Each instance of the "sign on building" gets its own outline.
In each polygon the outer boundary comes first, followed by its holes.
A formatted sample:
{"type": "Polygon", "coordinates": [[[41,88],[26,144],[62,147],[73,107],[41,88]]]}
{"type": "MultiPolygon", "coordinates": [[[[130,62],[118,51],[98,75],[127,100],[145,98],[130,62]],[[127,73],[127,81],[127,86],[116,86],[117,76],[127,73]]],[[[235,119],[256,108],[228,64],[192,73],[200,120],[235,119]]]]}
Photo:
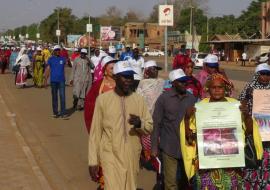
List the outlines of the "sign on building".
{"type": "Polygon", "coordinates": [[[102,41],[120,41],[121,35],[120,27],[105,26],[101,26],[100,29],[101,42],[102,41]]]}
{"type": "Polygon", "coordinates": [[[159,25],[164,26],[173,26],[174,22],[173,11],[173,5],[159,5],[159,25]]]}

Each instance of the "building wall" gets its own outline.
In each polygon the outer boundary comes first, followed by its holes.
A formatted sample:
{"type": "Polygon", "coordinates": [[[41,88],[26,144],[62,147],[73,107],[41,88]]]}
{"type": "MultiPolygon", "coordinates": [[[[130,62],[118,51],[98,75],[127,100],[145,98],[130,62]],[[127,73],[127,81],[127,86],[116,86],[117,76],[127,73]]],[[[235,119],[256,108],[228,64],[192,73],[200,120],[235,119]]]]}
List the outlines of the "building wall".
{"type": "Polygon", "coordinates": [[[145,46],[147,46],[151,49],[162,49],[162,46],[164,46],[164,27],[162,26],[160,26],[156,23],[126,23],[123,30],[122,34],[125,39],[125,42],[128,44],[137,44],[135,45],[139,46],[139,35],[140,33],[144,33],[144,40],[145,46]]]}
{"type": "Polygon", "coordinates": [[[260,12],[262,12],[261,23],[262,37],[263,39],[268,37],[269,39],[270,29],[270,1],[266,2],[263,2],[261,7],[262,11],[260,12]]]}

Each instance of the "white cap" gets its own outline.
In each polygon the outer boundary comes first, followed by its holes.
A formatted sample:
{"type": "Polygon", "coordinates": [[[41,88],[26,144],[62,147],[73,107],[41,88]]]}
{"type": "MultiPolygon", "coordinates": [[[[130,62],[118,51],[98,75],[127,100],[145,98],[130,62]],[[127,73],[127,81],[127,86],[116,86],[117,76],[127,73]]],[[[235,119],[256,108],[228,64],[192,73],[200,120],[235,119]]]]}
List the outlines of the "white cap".
{"type": "Polygon", "coordinates": [[[87,50],[84,48],[82,48],[80,52],[83,53],[87,54],[87,50]]]}
{"type": "Polygon", "coordinates": [[[102,60],[101,64],[103,68],[106,64],[107,64],[111,62],[115,62],[118,61],[110,56],[105,56],[102,60]]]}
{"type": "Polygon", "coordinates": [[[270,66],[266,63],[262,63],[264,64],[260,64],[257,66],[255,71],[256,73],[260,71],[270,71],[270,66]]]}
{"type": "Polygon", "coordinates": [[[62,48],[58,45],[55,45],[53,48],[53,50],[60,50],[62,48]]]}
{"type": "Polygon", "coordinates": [[[169,80],[172,82],[176,80],[187,80],[188,77],[186,75],[182,69],[178,69],[171,71],[169,74],[169,80]]]}
{"type": "Polygon", "coordinates": [[[127,61],[119,61],[114,65],[113,72],[115,74],[120,74],[120,73],[124,75],[131,75],[129,76],[136,74],[132,68],[129,62],[127,61]]]}
{"type": "Polygon", "coordinates": [[[37,50],[38,51],[42,51],[41,47],[37,47],[36,51],[37,50]]]}
{"type": "Polygon", "coordinates": [[[205,63],[218,63],[218,57],[217,56],[212,54],[209,54],[205,57],[204,62],[205,63]]]}
{"type": "Polygon", "coordinates": [[[109,46],[109,53],[116,53],[116,48],[113,46],[109,46]]]}
{"type": "Polygon", "coordinates": [[[77,52],[79,49],[77,48],[72,49],[77,52]]]}
{"type": "Polygon", "coordinates": [[[156,61],[152,60],[150,60],[144,63],[144,68],[155,67],[159,70],[163,69],[162,68],[157,66],[156,61]]]}

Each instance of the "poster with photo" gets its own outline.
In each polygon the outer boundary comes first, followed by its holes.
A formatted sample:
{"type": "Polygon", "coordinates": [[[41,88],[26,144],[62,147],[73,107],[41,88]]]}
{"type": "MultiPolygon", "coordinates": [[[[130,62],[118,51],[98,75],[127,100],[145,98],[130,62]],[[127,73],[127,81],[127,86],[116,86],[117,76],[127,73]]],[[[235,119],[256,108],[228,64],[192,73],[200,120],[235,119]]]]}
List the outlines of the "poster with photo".
{"type": "Polygon", "coordinates": [[[270,98],[270,90],[261,90],[255,89],[253,92],[253,116],[257,122],[259,126],[260,134],[263,142],[264,141],[270,141],[270,98]]]}
{"type": "Polygon", "coordinates": [[[200,103],[196,104],[196,118],[197,134],[197,138],[199,161],[199,169],[225,168],[238,167],[245,167],[244,146],[242,128],[241,114],[239,109],[240,103],[238,102],[231,103],[229,102],[219,102],[217,103],[200,103]]]}

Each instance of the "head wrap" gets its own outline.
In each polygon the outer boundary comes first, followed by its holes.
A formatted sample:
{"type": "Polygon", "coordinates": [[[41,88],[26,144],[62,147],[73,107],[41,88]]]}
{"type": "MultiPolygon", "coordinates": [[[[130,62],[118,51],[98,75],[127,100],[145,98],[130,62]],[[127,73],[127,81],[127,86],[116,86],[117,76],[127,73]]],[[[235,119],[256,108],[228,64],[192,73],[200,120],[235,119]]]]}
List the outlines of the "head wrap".
{"type": "Polygon", "coordinates": [[[234,87],[233,83],[227,79],[224,75],[217,73],[213,73],[215,74],[210,75],[207,80],[205,86],[205,88],[208,92],[211,82],[216,81],[216,80],[219,81],[223,82],[225,86],[225,96],[231,96],[233,91],[234,87]]]}

